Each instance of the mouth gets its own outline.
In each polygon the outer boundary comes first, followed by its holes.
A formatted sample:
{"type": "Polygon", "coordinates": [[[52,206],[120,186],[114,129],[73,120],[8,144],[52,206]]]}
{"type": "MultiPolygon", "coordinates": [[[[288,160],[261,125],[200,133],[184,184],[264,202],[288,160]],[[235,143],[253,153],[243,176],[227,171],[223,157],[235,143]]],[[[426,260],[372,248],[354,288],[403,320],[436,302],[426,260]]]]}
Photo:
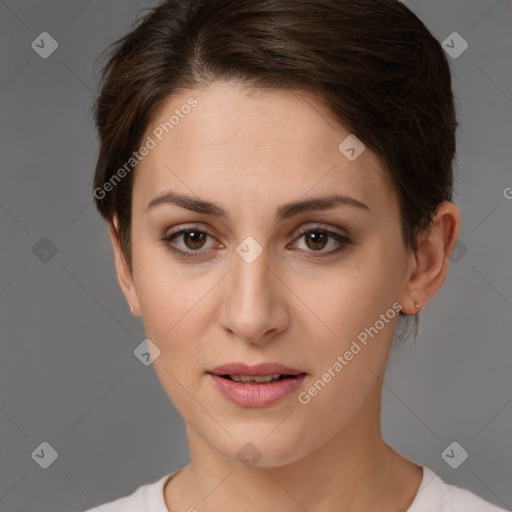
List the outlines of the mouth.
{"type": "Polygon", "coordinates": [[[256,376],[248,375],[236,374],[228,375],[230,374],[217,375],[220,377],[235,382],[249,385],[268,384],[287,379],[291,379],[295,377],[305,375],[305,373],[300,373],[298,374],[273,374],[256,376]]]}
{"type": "Polygon", "coordinates": [[[252,366],[239,362],[234,362],[215,367],[207,373],[215,387],[224,397],[239,406],[249,408],[266,407],[276,404],[289,396],[300,387],[308,374],[300,370],[277,363],[262,363],[252,366]]]}
{"type": "Polygon", "coordinates": [[[208,371],[210,374],[237,382],[245,383],[249,384],[254,383],[270,383],[299,376],[306,373],[303,371],[283,365],[279,363],[270,362],[260,363],[252,366],[241,362],[233,362],[220,365],[208,371]]]}

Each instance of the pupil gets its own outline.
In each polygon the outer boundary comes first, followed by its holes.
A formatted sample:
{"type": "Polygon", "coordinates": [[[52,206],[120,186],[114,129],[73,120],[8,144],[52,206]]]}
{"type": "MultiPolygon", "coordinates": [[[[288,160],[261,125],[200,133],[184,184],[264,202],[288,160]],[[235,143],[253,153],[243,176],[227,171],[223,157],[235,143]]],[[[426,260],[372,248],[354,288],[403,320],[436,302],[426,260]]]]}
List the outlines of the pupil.
{"type": "Polygon", "coordinates": [[[196,232],[192,231],[184,234],[185,242],[188,247],[192,249],[196,249],[201,247],[204,243],[205,234],[201,232],[196,232]],[[191,244],[187,243],[187,238],[189,241],[191,237],[192,239],[197,238],[195,239],[197,240],[192,240],[191,244]],[[198,241],[197,239],[198,237],[199,239],[198,241]]]}
{"type": "Polygon", "coordinates": [[[317,232],[313,232],[308,234],[306,238],[306,242],[309,248],[312,249],[322,249],[326,244],[326,234],[317,232]],[[313,244],[313,246],[312,246],[307,242],[312,240],[313,244]],[[320,241],[320,246],[314,244],[318,244],[320,241]]]}
{"type": "MultiPolygon", "coordinates": [[[[307,245],[311,249],[317,250],[321,249],[325,247],[327,238],[325,233],[317,232],[312,232],[307,235],[306,240],[307,245]]],[[[201,232],[190,231],[184,234],[187,246],[192,249],[196,249],[201,247],[205,241],[205,233],[201,232]]]]}

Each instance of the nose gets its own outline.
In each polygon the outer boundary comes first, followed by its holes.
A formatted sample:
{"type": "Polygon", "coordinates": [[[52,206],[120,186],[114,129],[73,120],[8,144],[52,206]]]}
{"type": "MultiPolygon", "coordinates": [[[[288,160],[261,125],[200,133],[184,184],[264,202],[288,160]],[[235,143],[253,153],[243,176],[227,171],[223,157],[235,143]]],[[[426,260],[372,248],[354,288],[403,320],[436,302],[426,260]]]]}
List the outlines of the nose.
{"type": "Polygon", "coordinates": [[[289,321],[289,313],[286,295],[287,288],[283,283],[283,279],[278,270],[270,267],[266,252],[264,251],[253,261],[247,260],[235,253],[233,267],[223,281],[222,300],[219,311],[218,318],[221,327],[231,336],[248,343],[260,345],[268,343],[287,328],[289,321]]]}

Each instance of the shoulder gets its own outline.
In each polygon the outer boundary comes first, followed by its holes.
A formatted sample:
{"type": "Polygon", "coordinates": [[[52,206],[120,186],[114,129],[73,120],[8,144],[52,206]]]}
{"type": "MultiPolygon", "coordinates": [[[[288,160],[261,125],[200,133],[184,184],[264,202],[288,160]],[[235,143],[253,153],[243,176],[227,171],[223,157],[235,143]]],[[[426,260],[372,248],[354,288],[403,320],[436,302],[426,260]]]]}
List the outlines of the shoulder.
{"type": "Polygon", "coordinates": [[[510,512],[491,503],[481,498],[469,490],[444,482],[437,474],[427,467],[423,466],[423,478],[415,500],[407,512],[430,512],[433,510],[440,512],[510,512]]]}
{"type": "Polygon", "coordinates": [[[98,512],[99,509],[102,512],[140,512],[144,510],[150,510],[156,512],[167,512],[163,494],[164,485],[167,480],[174,472],[163,477],[158,480],[141,486],[131,493],[120,498],[89,509],[84,512],[98,512]]]}
{"type": "Polygon", "coordinates": [[[447,512],[507,512],[506,510],[484,500],[469,490],[448,484],[445,484],[448,504],[447,512]]]}

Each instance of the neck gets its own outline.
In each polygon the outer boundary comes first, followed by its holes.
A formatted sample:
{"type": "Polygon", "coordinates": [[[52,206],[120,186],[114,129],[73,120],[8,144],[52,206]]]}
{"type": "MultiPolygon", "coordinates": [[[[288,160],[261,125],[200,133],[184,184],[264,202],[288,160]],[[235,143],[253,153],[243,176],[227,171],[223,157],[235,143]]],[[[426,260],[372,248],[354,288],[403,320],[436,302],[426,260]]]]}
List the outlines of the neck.
{"type": "Polygon", "coordinates": [[[190,455],[190,463],[169,481],[164,493],[168,510],[197,510],[215,512],[230,509],[265,511],[272,509],[304,509],[310,512],[329,510],[355,511],[372,510],[402,512],[408,509],[414,498],[422,478],[422,469],[396,452],[383,441],[380,430],[380,407],[368,407],[377,417],[370,417],[362,411],[347,428],[341,430],[332,438],[306,456],[287,464],[269,467],[248,467],[223,455],[213,448],[196,432],[187,425],[190,455]]]}

